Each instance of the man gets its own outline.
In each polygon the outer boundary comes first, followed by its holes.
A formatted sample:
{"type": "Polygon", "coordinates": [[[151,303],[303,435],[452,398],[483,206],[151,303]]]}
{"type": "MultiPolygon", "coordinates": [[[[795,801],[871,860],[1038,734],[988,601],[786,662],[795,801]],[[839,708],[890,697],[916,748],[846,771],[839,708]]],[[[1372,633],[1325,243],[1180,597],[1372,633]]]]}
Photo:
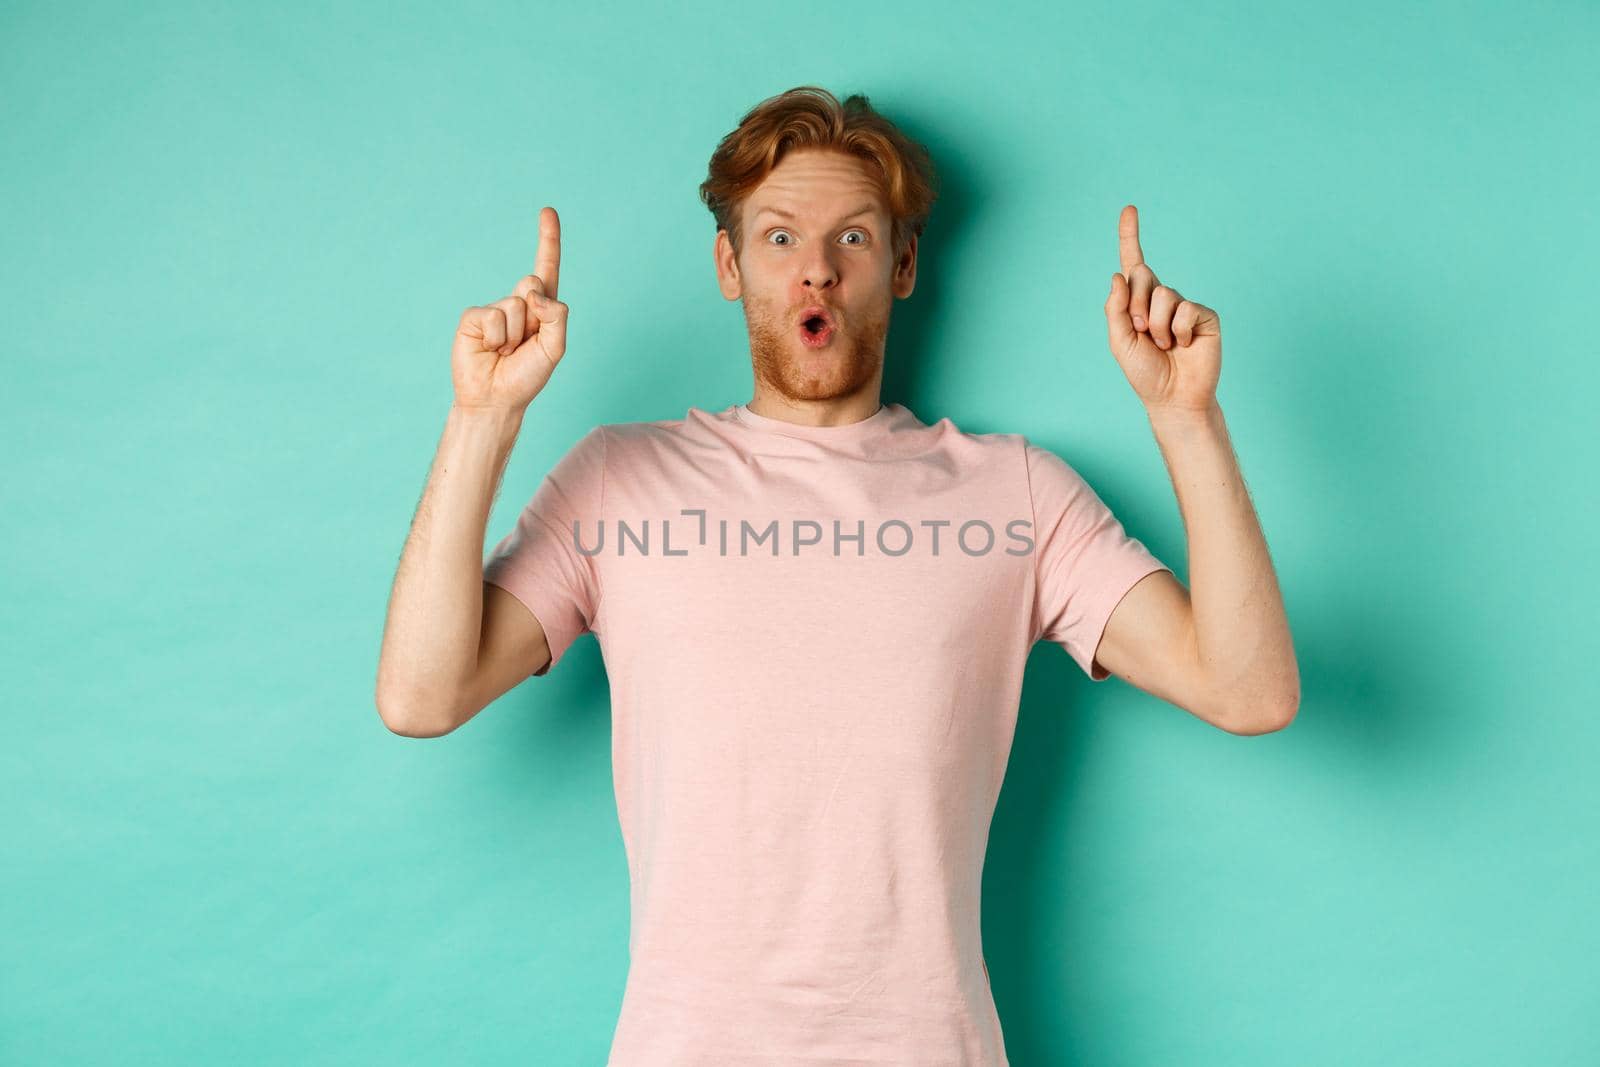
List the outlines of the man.
{"type": "Polygon", "coordinates": [[[558,462],[479,572],[487,513],[525,412],[564,355],[568,307],[557,299],[560,243],[556,211],[542,209],[536,268],[505,298],[462,314],[452,359],[456,397],[394,586],[379,669],[377,708],[391,730],[417,738],[449,733],[528,675],[544,676],[582,631],[597,635],[611,682],[616,797],[631,879],[630,967],[610,1067],[698,1064],[1006,1064],[1006,1054],[980,945],[979,890],[988,831],[1013,736],[1025,657],[1041,637],[1061,645],[1094,681],[1115,675],[1234,734],[1282,729],[1298,708],[1298,672],[1277,583],[1216,402],[1221,343],[1217,314],[1161,284],[1143,260],[1134,206],[1119,218],[1121,267],[1104,302],[1111,350],[1143,404],[1175,485],[1187,536],[1194,595],[1123,526],[1069,464],[1017,434],[966,434],[945,418],[931,425],[879,395],[890,306],[913,292],[918,239],[934,194],[927,155],[860,98],[803,87],[762,102],[719,147],[701,193],[717,220],[714,259],[722,294],[744,305],[755,383],[750,402],[672,419],[596,426],[558,462]]]}

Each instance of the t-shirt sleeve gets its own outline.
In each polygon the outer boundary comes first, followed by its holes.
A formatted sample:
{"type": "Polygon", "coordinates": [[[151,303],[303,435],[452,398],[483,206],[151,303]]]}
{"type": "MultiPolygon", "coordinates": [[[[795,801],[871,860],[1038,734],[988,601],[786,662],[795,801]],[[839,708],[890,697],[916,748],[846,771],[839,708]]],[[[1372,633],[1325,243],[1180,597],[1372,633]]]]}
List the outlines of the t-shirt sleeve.
{"type": "Polygon", "coordinates": [[[1124,595],[1143,577],[1158,570],[1171,571],[1138,540],[1127,534],[1121,523],[1077,471],[1052,452],[1029,442],[1025,448],[1034,517],[1035,634],[1063,647],[1093,681],[1104,681],[1110,674],[1094,657],[1109,617],[1124,595]]]}
{"type": "Polygon", "coordinates": [[[492,550],[483,567],[483,579],[508,591],[527,607],[543,628],[550,651],[550,662],[531,676],[546,675],[574,640],[592,627],[601,597],[595,555],[579,551],[598,544],[604,489],[606,442],[604,428],[597,426],[570,448],[545,477],[519,515],[514,527],[492,550]]]}

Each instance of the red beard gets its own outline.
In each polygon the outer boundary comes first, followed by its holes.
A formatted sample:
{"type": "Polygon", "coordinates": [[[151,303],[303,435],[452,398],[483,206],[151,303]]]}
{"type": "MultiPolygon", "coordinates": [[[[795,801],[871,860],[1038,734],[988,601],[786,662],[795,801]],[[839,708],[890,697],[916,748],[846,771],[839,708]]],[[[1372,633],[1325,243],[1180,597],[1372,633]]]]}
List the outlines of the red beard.
{"type": "Polygon", "coordinates": [[[748,301],[744,304],[755,379],[791,401],[819,401],[852,395],[863,390],[875,378],[881,366],[888,325],[887,315],[862,321],[837,320],[832,340],[822,348],[810,349],[800,340],[799,305],[780,316],[772,316],[763,309],[752,309],[748,301]]]}

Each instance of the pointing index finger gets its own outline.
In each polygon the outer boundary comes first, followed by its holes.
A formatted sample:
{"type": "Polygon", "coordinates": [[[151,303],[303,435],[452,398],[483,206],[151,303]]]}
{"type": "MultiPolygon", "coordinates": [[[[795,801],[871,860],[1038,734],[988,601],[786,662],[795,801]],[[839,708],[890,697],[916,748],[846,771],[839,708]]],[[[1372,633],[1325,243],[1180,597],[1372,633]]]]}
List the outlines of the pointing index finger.
{"type": "Polygon", "coordinates": [[[1144,262],[1138,234],[1138,216],[1136,207],[1129,203],[1121,212],[1118,226],[1121,263],[1123,275],[1131,277],[1131,272],[1134,267],[1144,262]]]}
{"type": "Polygon", "coordinates": [[[545,294],[549,299],[557,299],[558,278],[560,261],[560,227],[559,216],[553,207],[547,206],[541,209],[539,220],[539,236],[534,273],[543,281],[545,294]]]}

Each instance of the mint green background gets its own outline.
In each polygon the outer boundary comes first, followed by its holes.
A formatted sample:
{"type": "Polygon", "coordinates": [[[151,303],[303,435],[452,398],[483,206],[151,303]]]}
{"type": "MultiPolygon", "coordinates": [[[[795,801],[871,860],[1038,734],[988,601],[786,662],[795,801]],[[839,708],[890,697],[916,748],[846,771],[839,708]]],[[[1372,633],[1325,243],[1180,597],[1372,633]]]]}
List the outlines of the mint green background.
{"type": "Polygon", "coordinates": [[[594,423],[669,417],[750,398],[743,318],[714,288],[710,217],[694,195],[713,145],[755,101],[799,83],[865,93],[932,148],[947,182],[923,248],[918,288],[894,319],[886,397],[971,431],[1022,431],[1076,464],[1136,534],[1188,579],[1181,518],[1143,413],[1106,347],[1102,309],[1123,203],[1139,205],[1148,259],[1164,281],[1221,312],[1225,342],[1221,400],[1285,588],[1303,674],[1304,704],[1286,732],[1234,737],[1117,680],[1092,687],[1059,647],[1036,648],[985,874],[985,948],[1014,1065],[1592,1064],[1600,1060],[1595,660],[1596,114],[1600,19],[1593,4],[1273,5],[727,5],[670,8],[376,5],[287,13],[239,5],[7,6],[0,18],[3,123],[6,560],[0,979],[0,1061],[9,1064],[604,1064],[626,972],[627,874],[611,793],[607,683],[591,636],[548,679],[522,685],[453,736],[409,741],[384,730],[370,696],[389,582],[449,404],[448,345],[460,309],[497,298],[532,264],[539,206],[562,212],[572,347],[527,421],[489,527],[497,541],[552,462],[594,423]]]}

